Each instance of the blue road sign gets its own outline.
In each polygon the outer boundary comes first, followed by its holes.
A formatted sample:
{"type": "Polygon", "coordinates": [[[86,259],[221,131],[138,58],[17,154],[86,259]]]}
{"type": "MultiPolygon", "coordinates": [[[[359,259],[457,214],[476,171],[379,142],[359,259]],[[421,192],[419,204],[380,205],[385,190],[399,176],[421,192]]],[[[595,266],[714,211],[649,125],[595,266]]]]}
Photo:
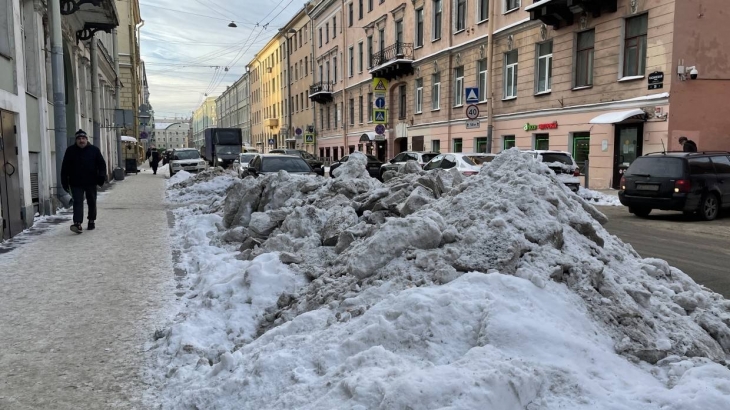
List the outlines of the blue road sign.
{"type": "Polygon", "coordinates": [[[384,108],[386,103],[385,99],[384,97],[380,97],[375,99],[375,106],[380,109],[384,108]]]}
{"type": "Polygon", "coordinates": [[[275,139],[268,139],[268,144],[270,145],[274,145],[275,143],[275,139]]]}
{"type": "Polygon", "coordinates": [[[375,130],[376,134],[383,135],[385,132],[385,126],[381,124],[377,124],[379,125],[376,125],[375,130]]]}
{"type": "Polygon", "coordinates": [[[301,135],[303,131],[302,130],[301,128],[296,128],[295,133],[297,135],[301,135]]]}
{"type": "Polygon", "coordinates": [[[374,118],[373,122],[376,124],[384,124],[387,122],[386,119],[386,113],[387,111],[383,109],[384,110],[378,109],[374,109],[374,118]]]}
{"type": "Polygon", "coordinates": [[[466,88],[466,103],[469,104],[474,103],[478,103],[479,101],[479,89],[475,87],[473,88],[466,88]]]}

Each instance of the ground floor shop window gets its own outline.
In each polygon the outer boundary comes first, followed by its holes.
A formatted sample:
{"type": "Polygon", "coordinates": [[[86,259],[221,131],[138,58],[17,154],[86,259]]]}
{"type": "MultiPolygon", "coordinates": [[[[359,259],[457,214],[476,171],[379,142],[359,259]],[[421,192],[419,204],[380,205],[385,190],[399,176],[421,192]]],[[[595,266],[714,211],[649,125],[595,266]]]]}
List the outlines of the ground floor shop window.
{"type": "Polygon", "coordinates": [[[463,140],[460,138],[455,138],[453,144],[453,151],[454,153],[458,153],[462,152],[463,144],[463,140]]]}
{"type": "Polygon", "coordinates": [[[539,150],[549,150],[549,134],[536,134],[535,137],[534,149],[539,150]]]}
{"type": "Polygon", "coordinates": [[[349,150],[349,154],[353,154],[351,153],[355,152],[355,146],[349,146],[348,149],[349,150]]]}
{"type": "Polygon", "coordinates": [[[590,142],[590,133],[573,133],[572,153],[574,158],[580,169],[581,174],[585,175],[585,168],[586,162],[589,158],[590,142]]]}
{"type": "Polygon", "coordinates": [[[475,152],[480,153],[486,153],[487,151],[487,140],[486,136],[481,138],[476,138],[475,143],[475,152]]]}
{"type": "Polygon", "coordinates": [[[503,136],[503,150],[507,150],[516,147],[515,136],[511,135],[512,136],[503,136]]]}
{"type": "Polygon", "coordinates": [[[440,140],[432,140],[432,151],[435,152],[440,152],[440,140]]]}

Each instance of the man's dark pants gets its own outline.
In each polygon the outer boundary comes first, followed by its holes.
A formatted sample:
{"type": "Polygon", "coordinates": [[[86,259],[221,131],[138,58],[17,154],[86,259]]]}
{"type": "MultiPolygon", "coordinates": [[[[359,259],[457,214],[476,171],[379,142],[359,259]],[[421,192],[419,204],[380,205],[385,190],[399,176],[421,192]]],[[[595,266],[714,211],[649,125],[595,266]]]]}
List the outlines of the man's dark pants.
{"type": "Polygon", "coordinates": [[[83,223],[84,211],[84,196],[88,205],[89,211],[88,219],[91,221],[95,221],[97,216],[97,209],[96,205],[97,193],[97,187],[94,185],[91,186],[77,187],[71,187],[73,200],[73,222],[79,224],[83,223]]]}
{"type": "Polygon", "coordinates": [[[158,164],[160,163],[154,161],[150,161],[150,164],[154,173],[156,173],[158,168],[158,164]]]}

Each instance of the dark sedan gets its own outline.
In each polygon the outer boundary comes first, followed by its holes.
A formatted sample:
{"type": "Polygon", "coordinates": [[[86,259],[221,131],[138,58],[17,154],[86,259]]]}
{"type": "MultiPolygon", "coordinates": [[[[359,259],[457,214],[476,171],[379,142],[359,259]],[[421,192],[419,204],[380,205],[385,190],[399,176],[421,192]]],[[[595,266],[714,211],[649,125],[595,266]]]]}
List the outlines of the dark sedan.
{"type": "Polygon", "coordinates": [[[252,176],[256,177],[262,175],[277,173],[282,170],[292,174],[315,175],[323,175],[322,168],[315,170],[303,159],[299,156],[295,156],[274,154],[256,154],[256,156],[251,160],[247,169],[242,173],[242,177],[252,176]]]}
{"type": "MultiPolygon", "coordinates": [[[[380,169],[383,163],[374,156],[372,155],[366,155],[368,161],[366,166],[368,172],[371,177],[380,179],[380,169]]],[[[330,167],[330,177],[334,177],[333,172],[334,170],[348,160],[349,156],[344,156],[338,161],[334,163],[330,167]]]]}
{"type": "Polygon", "coordinates": [[[275,154],[294,155],[299,156],[302,158],[315,170],[323,167],[323,163],[310,153],[306,151],[302,150],[294,149],[273,149],[268,153],[275,154]]]}

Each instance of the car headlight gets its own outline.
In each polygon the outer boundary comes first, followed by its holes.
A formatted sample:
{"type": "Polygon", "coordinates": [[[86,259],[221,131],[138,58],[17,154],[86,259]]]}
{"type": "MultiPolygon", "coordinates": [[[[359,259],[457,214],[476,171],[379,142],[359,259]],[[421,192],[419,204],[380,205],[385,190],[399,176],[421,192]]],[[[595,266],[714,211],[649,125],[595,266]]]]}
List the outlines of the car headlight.
{"type": "Polygon", "coordinates": [[[205,161],[199,161],[198,164],[198,166],[205,166],[205,161]]]}

